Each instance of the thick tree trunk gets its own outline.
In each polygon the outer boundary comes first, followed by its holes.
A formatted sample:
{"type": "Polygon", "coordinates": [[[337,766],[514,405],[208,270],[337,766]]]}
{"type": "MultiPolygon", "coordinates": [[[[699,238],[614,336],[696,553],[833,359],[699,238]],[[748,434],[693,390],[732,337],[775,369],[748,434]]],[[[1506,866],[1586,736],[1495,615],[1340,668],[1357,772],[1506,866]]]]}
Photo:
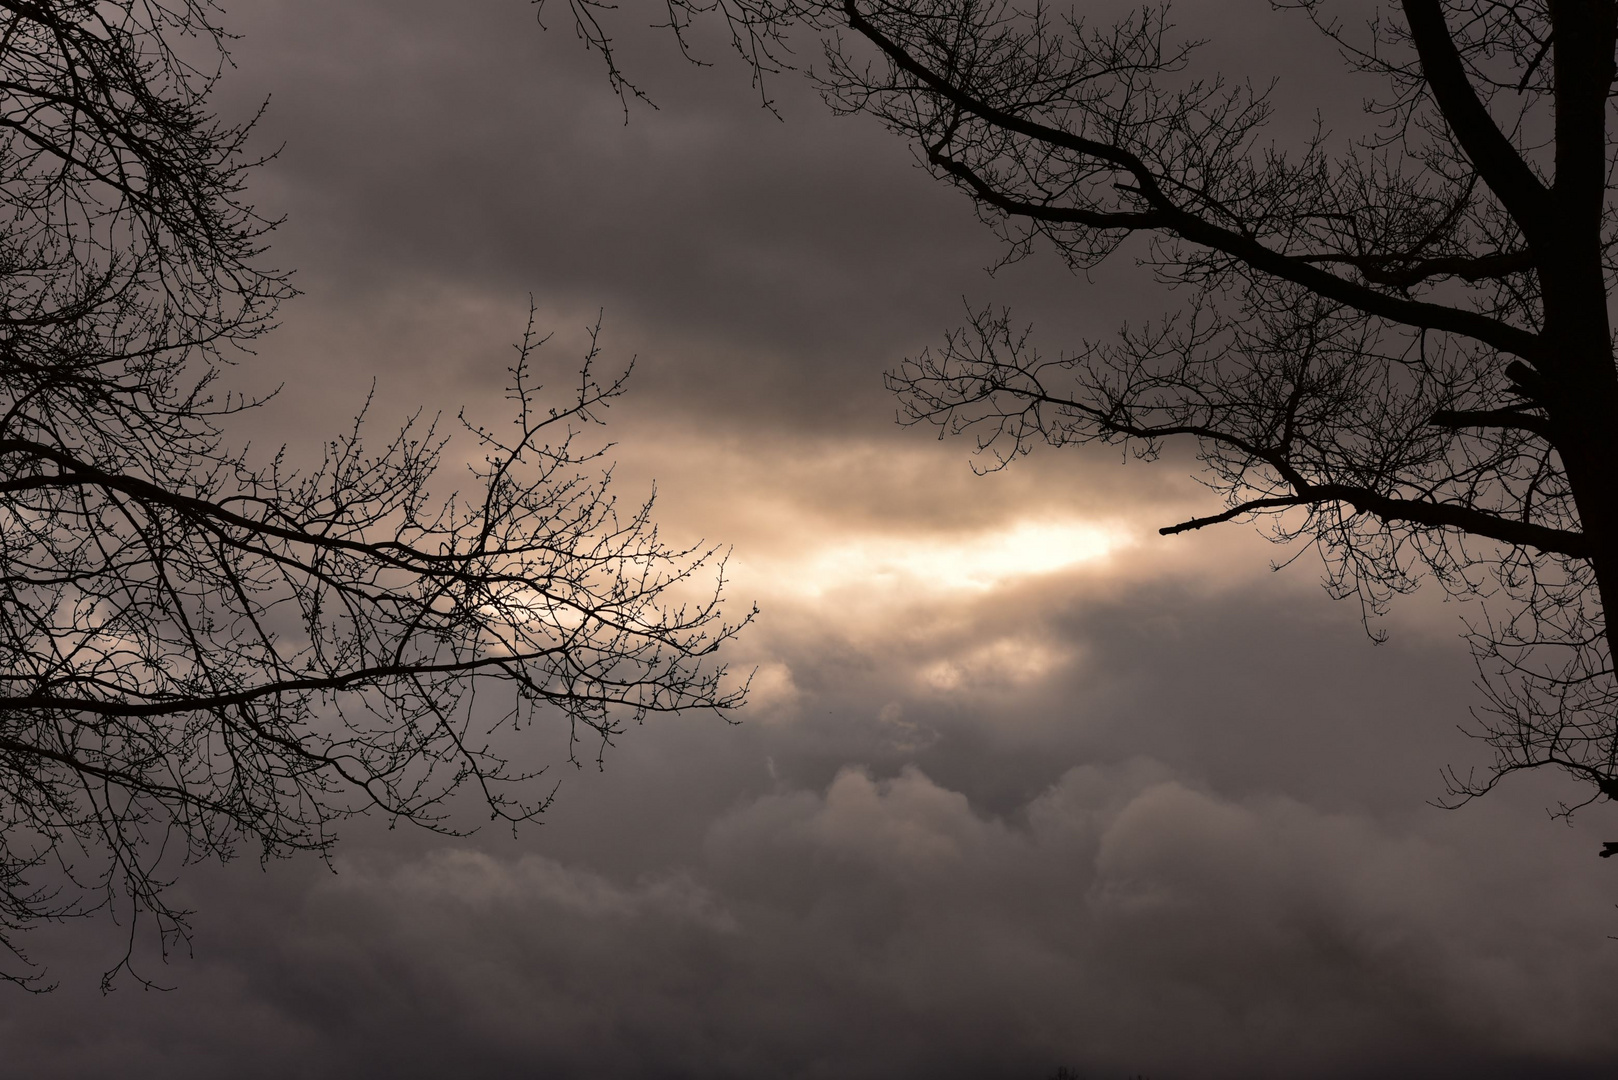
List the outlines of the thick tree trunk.
{"type": "Polygon", "coordinates": [[[1618,609],[1618,436],[1618,370],[1614,363],[1603,257],[1603,217],[1608,177],[1608,101],[1615,77],[1614,51],[1618,44],[1618,4],[1612,0],[1551,0],[1555,89],[1555,182],[1535,245],[1544,298],[1546,354],[1541,364],[1545,407],[1586,537],[1594,548],[1593,562],[1610,660],[1618,657],[1618,621],[1605,616],[1618,609]]]}
{"type": "Polygon", "coordinates": [[[1609,352],[1605,379],[1579,380],[1570,397],[1583,399],[1565,402],[1555,428],[1564,433],[1558,444],[1585,535],[1594,549],[1593,562],[1610,662],[1618,658],[1618,621],[1608,616],[1618,610],[1618,434],[1613,417],[1618,417],[1618,378],[1614,377],[1609,352]]]}

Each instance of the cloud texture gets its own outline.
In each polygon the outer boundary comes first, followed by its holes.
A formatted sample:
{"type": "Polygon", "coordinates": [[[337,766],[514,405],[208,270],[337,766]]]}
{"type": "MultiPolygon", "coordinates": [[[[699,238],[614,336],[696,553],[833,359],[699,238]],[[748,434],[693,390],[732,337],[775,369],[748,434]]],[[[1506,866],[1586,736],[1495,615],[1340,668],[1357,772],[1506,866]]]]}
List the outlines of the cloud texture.
{"type": "MultiPolygon", "coordinates": [[[[624,41],[661,108],[622,114],[598,66],[559,23],[542,34],[521,0],[466,3],[270,0],[226,14],[243,37],[223,104],[243,111],[272,94],[262,140],[286,147],[254,183],[264,209],[289,215],[274,250],[305,290],[241,382],[287,389],[240,437],[310,446],[351,416],[375,381],[374,417],[463,404],[491,415],[530,292],[563,380],[600,308],[610,356],[640,355],[630,397],[610,418],[625,498],[659,486],[659,519],[671,536],[733,543],[731,595],[764,608],[733,660],[756,671],[753,702],[736,728],[705,716],[650,723],[607,751],[605,772],[567,770],[561,736],[539,730],[527,752],[562,782],[543,826],[452,842],[359,823],[334,862],[194,868],[179,885],[197,915],[196,956],[153,967],[174,992],[94,994],[94,977],[122,927],[51,927],[35,946],[54,959],[62,990],[0,1008],[0,1072],[36,1077],[1016,1077],[1041,1080],[1063,1064],[1095,1077],[1591,1076],[1618,1057],[1612,867],[1592,857],[1611,816],[1595,809],[1565,828],[1540,812],[1564,793],[1552,778],[1529,779],[1456,813],[1433,809],[1440,765],[1477,763],[1480,750],[1457,732],[1473,693],[1454,608],[1423,594],[1394,611],[1390,645],[1371,648],[1355,611],[1323,597],[1304,558],[1282,575],[1265,566],[1281,553],[1239,529],[1168,540],[1154,529],[1207,506],[1181,460],[1148,469],[1101,455],[1038,454],[988,478],[971,473],[966,447],[895,427],[879,372],[960,321],[961,303],[1013,302],[1054,351],[1164,303],[1126,259],[1091,284],[1038,257],[986,278],[998,250],[960,197],[928,181],[882,131],[832,118],[798,81],[776,81],[785,122],[764,114],[735,66],[690,69],[653,32],[624,41]]],[[[1330,84],[1298,23],[1233,0],[1202,13],[1239,35],[1230,63],[1272,61],[1312,92],[1330,84]]]]}

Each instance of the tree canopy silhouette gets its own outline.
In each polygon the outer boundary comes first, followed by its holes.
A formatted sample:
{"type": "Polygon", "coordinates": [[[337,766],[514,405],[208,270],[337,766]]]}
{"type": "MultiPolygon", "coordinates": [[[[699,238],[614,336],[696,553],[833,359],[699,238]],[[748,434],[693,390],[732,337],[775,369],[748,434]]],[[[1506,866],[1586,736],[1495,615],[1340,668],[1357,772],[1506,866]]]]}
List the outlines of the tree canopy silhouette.
{"type": "MultiPolygon", "coordinates": [[[[1585,785],[1571,809],[1618,794],[1618,693],[1612,666],[1618,630],[1605,616],[1618,597],[1618,384],[1608,306],[1615,272],[1613,105],[1616,5],[1610,0],[1411,0],[1342,6],[1319,0],[1274,0],[1275,17],[1310,20],[1351,69],[1380,81],[1369,136],[1348,140],[1321,129],[1290,148],[1272,142],[1273,88],[1202,70],[1197,43],[1177,35],[1168,6],[1147,7],[1108,25],[1040,0],[668,0],[668,22],[681,36],[697,17],[722,17],[733,43],[761,77],[791,65],[794,28],[820,31],[826,48],[813,74],[836,110],[873,116],[908,141],[932,175],[964,191],[1015,257],[1044,245],[1075,270],[1092,272],[1127,243],[1179,302],[1160,319],[1050,357],[1002,311],[989,310],[889,375],[907,419],[973,435],[993,466],[1041,445],[1120,445],[1150,459],[1168,441],[1192,442],[1223,505],[1164,533],[1257,519],[1280,541],[1311,540],[1326,559],[1332,591],[1359,598],[1370,615],[1426,577],[1484,604],[1469,633],[1488,693],[1475,730],[1495,752],[1490,770],[1448,775],[1453,797],[1478,796],[1515,770],[1559,767],[1585,785]]],[[[610,55],[603,4],[572,0],[581,36],[610,55]]]]}
{"type": "Polygon", "coordinates": [[[45,985],[18,935],[37,924],[110,908],[131,927],[153,917],[166,947],[187,925],[162,892],[179,863],[251,849],[265,857],[330,847],[335,822],[367,810],[449,831],[452,794],[461,790],[495,820],[516,823],[540,813],[553,789],[518,759],[507,731],[550,719],[602,744],[649,712],[732,707],[742,699],[710,655],[738,629],[721,618],[713,550],[670,548],[651,523],[649,503],[620,508],[583,433],[622,390],[625,375],[599,378],[593,346],[571,391],[546,399],[535,377],[533,315],[509,374],[514,423],[504,431],[461,424],[471,474],[462,493],[443,496],[446,436],[419,416],[373,448],[360,420],[306,466],[281,454],[259,461],[229,445],[229,418],[261,404],[226,389],[225,373],[264,332],[291,291],[286,275],[262,268],[268,222],[245,199],[247,124],[223,124],[209,108],[229,43],[206,0],[3,2],[0,10],[0,943],[12,954],[0,977],[35,988],[45,985]]]}

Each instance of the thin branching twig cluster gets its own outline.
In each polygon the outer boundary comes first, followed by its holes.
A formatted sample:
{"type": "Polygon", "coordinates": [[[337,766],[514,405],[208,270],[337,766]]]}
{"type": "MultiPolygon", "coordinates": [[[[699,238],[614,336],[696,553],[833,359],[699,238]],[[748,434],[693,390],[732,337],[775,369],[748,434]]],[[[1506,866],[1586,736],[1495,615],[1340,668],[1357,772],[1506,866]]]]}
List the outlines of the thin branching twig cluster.
{"type": "Polygon", "coordinates": [[[1120,443],[1149,458],[1166,439],[1194,440],[1222,510],[1163,530],[1177,533],[1235,519],[1267,519],[1277,541],[1311,540],[1325,558],[1331,591],[1360,599],[1368,620],[1427,576],[1457,595],[1491,598],[1470,632],[1490,703],[1477,730],[1497,754],[1484,777],[1449,775],[1452,795],[1470,798],[1517,769],[1557,765],[1589,784],[1589,799],[1618,795],[1618,707],[1603,599],[1618,598],[1618,536],[1612,535],[1614,372],[1604,301],[1615,268],[1603,138],[1612,68],[1610,5],[1591,5],[1595,53],[1552,48],[1556,19],[1543,3],[1407,3],[1358,34],[1331,20],[1326,3],[1296,3],[1356,69],[1383,77],[1390,94],[1369,104],[1377,130],[1354,142],[1321,131],[1290,155],[1266,141],[1274,88],[1194,74],[1195,43],[1178,40],[1165,7],[1098,29],[1039,5],[945,0],[843,5],[849,22],[879,54],[875,65],[834,47],[823,82],[839,107],[873,114],[913,141],[930,170],[967,191],[1016,257],[1042,241],[1087,271],[1137,232],[1148,238],[1143,260],[1185,299],[1173,314],[1053,359],[1042,356],[1004,311],[975,311],[965,329],[891,373],[909,419],[973,434],[998,465],[1038,444],[1120,443]],[[1598,113],[1580,129],[1567,116],[1580,107],[1598,113]]]}
{"type": "MultiPolygon", "coordinates": [[[[1378,95],[1367,102],[1368,134],[1351,139],[1318,126],[1290,149],[1274,141],[1276,85],[1208,72],[1167,5],[1149,5],[1115,23],[1086,22],[1085,7],[1030,0],[670,0],[671,19],[721,15],[745,58],[754,41],[784,45],[793,25],[821,33],[825,49],[812,74],[834,109],[874,117],[911,144],[922,167],[967,194],[1015,260],[1041,245],[1088,273],[1126,244],[1180,300],[1163,318],[1051,358],[1002,310],[973,311],[964,329],[890,373],[906,420],[974,434],[993,468],[1041,444],[1109,443],[1151,458],[1168,439],[1195,443],[1221,508],[1163,531],[1181,532],[1235,519],[1266,521],[1277,541],[1311,540],[1325,558],[1332,592],[1360,598],[1368,621],[1427,576],[1456,594],[1487,599],[1470,632],[1489,703],[1473,729],[1496,753],[1483,775],[1449,775],[1452,796],[1469,799],[1518,769],[1557,766],[1586,784],[1587,798],[1618,797],[1618,703],[1610,606],[1618,602],[1618,385],[1607,305],[1616,272],[1611,111],[1618,9],[1611,0],[1403,0],[1375,6],[1370,23],[1343,19],[1329,0],[1275,0],[1276,17],[1308,20],[1378,95]]],[[[586,32],[587,43],[610,54],[609,35],[586,32]]]]}
{"type": "Polygon", "coordinates": [[[509,373],[510,427],[459,426],[472,460],[459,494],[444,494],[447,435],[421,416],[373,446],[363,417],[302,468],[281,454],[259,463],[227,443],[229,417],[262,404],[224,390],[221,376],[271,324],[278,303],[292,293],[285,275],[259,268],[270,227],[244,200],[246,126],[219,124],[206,101],[220,68],[197,69],[196,56],[227,60],[211,6],[198,0],[124,0],[120,3],[0,3],[0,824],[0,942],[13,956],[0,978],[43,986],[17,935],[37,923],[109,908],[131,928],[153,916],[166,946],[185,934],[185,914],[164,900],[174,869],[188,859],[329,849],[336,821],[367,810],[451,832],[450,798],[462,791],[493,819],[516,824],[543,811],[553,787],[516,753],[507,731],[551,719],[599,748],[647,713],[736,706],[743,696],[711,656],[738,628],[720,618],[718,552],[669,546],[650,519],[651,502],[619,507],[595,450],[578,441],[623,389],[626,375],[600,377],[594,339],[571,394],[542,396],[532,316],[509,373]]]}

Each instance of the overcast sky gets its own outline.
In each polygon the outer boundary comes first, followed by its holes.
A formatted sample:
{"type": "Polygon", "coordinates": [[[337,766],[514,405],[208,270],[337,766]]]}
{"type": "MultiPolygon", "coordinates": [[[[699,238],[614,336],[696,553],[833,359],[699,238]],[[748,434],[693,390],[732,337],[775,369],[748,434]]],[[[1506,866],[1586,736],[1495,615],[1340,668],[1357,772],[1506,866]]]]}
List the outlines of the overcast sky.
{"type": "MultiPolygon", "coordinates": [[[[974,475],[967,445],[896,425],[881,373],[961,322],[964,304],[1009,304],[1050,353],[1172,304],[1122,255],[1087,282],[1044,253],[990,277],[1000,248],[963,199],[914,168],[908,148],[867,120],[835,118],[798,77],[771,82],[783,118],[764,112],[742,66],[699,37],[708,70],[685,66],[664,36],[623,19],[623,61],[658,103],[623,110],[555,0],[543,33],[525,0],[253,0],[226,11],[239,42],[218,106],[239,117],[269,96],[258,146],[284,148],[251,185],[261,209],[288,217],[273,246],[303,291],[238,383],[286,389],[240,436],[298,447],[337,431],[377,383],[376,418],[427,408],[497,416],[502,378],[532,295],[558,384],[565,385],[599,310],[606,360],[638,359],[630,395],[608,413],[622,498],[658,491],[658,520],[674,539],[733,544],[731,597],[762,610],[731,659],[759,673],[739,726],[707,716],[663,718],[628,733],[598,771],[568,767],[558,732],[536,731],[527,752],[562,781],[543,825],[453,842],[360,822],[336,849],[335,874],[313,859],[194,868],[175,890],[196,913],[195,952],[154,968],[171,993],[95,989],[118,927],[73,925],[35,936],[62,989],[0,1006],[0,1074],[21,1076],[308,1077],[1048,1077],[1061,1064],[1093,1077],[1593,1076],[1618,1057],[1618,867],[1593,855],[1618,825],[1602,807],[1554,824],[1543,808],[1575,793],[1554,777],[1525,778],[1465,810],[1435,810],[1442,766],[1483,764],[1483,749],[1458,731],[1476,697],[1455,605],[1418,593],[1385,619],[1389,643],[1372,646],[1354,604],[1330,601],[1311,553],[1293,563],[1247,527],[1162,539],[1155,527],[1214,507],[1179,459],[1123,466],[1111,452],[1039,452],[998,475],[974,475]]],[[[1222,36],[1223,61],[1284,78],[1282,126],[1359,100],[1305,26],[1260,0],[1208,0],[1188,16],[1222,36]]]]}

